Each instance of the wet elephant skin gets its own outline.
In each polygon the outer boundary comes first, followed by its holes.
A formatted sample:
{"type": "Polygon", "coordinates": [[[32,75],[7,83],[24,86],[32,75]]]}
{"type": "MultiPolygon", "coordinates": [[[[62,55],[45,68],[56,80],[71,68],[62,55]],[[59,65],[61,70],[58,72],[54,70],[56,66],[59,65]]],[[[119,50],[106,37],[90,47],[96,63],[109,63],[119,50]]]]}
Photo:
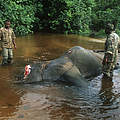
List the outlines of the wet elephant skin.
{"type": "Polygon", "coordinates": [[[94,52],[90,50],[85,49],[79,46],[74,46],[76,47],[73,47],[67,51],[60,57],[56,59],[48,61],[43,61],[33,64],[31,64],[31,70],[30,74],[25,78],[27,79],[23,79],[24,75],[24,71],[19,77],[18,83],[33,83],[38,82],[38,83],[42,81],[51,81],[49,82],[57,81],[61,81],[73,83],[77,85],[79,85],[85,82],[86,81],[91,79],[101,74],[102,68],[102,56],[97,53],[94,52]]]}

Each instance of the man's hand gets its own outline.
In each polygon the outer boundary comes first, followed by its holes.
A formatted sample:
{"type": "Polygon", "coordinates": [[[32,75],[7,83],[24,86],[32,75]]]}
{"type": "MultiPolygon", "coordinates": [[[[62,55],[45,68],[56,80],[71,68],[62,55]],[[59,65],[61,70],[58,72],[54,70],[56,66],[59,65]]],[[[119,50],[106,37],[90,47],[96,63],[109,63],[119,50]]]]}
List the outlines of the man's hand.
{"type": "Polygon", "coordinates": [[[12,41],[15,49],[16,49],[16,44],[14,38],[12,41]]]}
{"type": "Polygon", "coordinates": [[[17,48],[15,43],[14,46],[15,50],[17,48]]]}
{"type": "Polygon", "coordinates": [[[104,59],[102,63],[104,66],[108,61],[107,57],[105,58],[104,59]]]}

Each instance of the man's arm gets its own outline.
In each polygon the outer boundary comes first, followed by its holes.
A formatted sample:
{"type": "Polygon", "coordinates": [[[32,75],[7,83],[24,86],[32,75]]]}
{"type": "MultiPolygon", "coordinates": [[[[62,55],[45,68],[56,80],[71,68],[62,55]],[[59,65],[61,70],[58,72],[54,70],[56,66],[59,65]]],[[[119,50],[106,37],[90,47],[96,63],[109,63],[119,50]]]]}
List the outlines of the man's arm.
{"type": "Polygon", "coordinates": [[[16,38],[14,32],[12,30],[12,40],[15,50],[16,48],[16,44],[15,40],[16,38]]]}
{"type": "MultiPolygon", "coordinates": [[[[1,46],[2,42],[1,44],[2,38],[2,30],[0,28],[0,48],[1,46]]],[[[1,54],[1,53],[0,52],[0,54],[1,54]]]]}
{"type": "Polygon", "coordinates": [[[0,28],[0,43],[2,39],[2,30],[0,28]]]}
{"type": "Polygon", "coordinates": [[[118,51],[120,54],[120,41],[119,39],[118,47],[118,51]]]}

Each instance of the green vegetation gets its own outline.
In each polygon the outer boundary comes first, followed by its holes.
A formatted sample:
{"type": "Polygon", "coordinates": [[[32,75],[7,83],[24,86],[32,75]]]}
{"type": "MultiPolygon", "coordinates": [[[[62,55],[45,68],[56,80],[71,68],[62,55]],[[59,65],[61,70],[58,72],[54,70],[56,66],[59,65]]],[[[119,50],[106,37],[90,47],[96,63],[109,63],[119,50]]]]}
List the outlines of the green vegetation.
{"type": "MultiPolygon", "coordinates": [[[[0,0],[0,26],[1,28],[4,24],[4,20],[8,19],[10,20],[15,31],[17,35],[24,35],[35,32],[39,31],[46,32],[62,33],[67,34],[85,34],[98,33],[102,31],[105,27],[105,25],[109,22],[114,23],[117,28],[120,24],[120,5],[119,7],[120,1],[118,0],[0,0]]],[[[120,33],[120,29],[116,29],[118,33],[120,33]]]]}

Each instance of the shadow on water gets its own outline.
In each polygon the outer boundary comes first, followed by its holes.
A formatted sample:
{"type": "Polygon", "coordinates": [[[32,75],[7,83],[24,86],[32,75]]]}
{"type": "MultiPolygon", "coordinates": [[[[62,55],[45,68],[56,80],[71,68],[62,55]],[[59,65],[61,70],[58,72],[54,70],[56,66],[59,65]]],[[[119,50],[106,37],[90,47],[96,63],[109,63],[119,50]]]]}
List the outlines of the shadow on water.
{"type": "Polygon", "coordinates": [[[15,111],[16,113],[17,109],[16,107],[20,105],[21,103],[20,98],[22,95],[22,93],[20,93],[18,94],[19,91],[15,91],[18,89],[14,89],[11,85],[11,82],[9,81],[13,80],[13,74],[12,76],[13,68],[11,66],[7,66],[1,67],[0,65],[0,76],[1,74],[0,81],[0,120],[4,120],[8,119],[8,117],[14,114],[15,111]]]}
{"type": "Polygon", "coordinates": [[[120,99],[119,95],[120,91],[119,85],[120,87],[119,77],[120,79],[120,70],[115,70],[113,80],[109,81],[102,77],[102,74],[91,81],[89,87],[78,87],[70,85],[64,84],[45,83],[39,84],[13,85],[13,80],[15,79],[15,75],[19,74],[21,70],[27,63],[32,63],[41,60],[47,60],[54,59],[62,55],[65,51],[74,46],[81,46],[88,49],[102,49],[105,41],[93,39],[87,37],[83,37],[74,35],[62,35],[46,34],[40,35],[42,34],[36,34],[36,35],[24,37],[17,38],[17,48],[14,52],[14,64],[10,66],[6,66],[2,67],[0,66],[0,97],[0,120],[74,120],[119,120],[120,108],[120,99]]]}

